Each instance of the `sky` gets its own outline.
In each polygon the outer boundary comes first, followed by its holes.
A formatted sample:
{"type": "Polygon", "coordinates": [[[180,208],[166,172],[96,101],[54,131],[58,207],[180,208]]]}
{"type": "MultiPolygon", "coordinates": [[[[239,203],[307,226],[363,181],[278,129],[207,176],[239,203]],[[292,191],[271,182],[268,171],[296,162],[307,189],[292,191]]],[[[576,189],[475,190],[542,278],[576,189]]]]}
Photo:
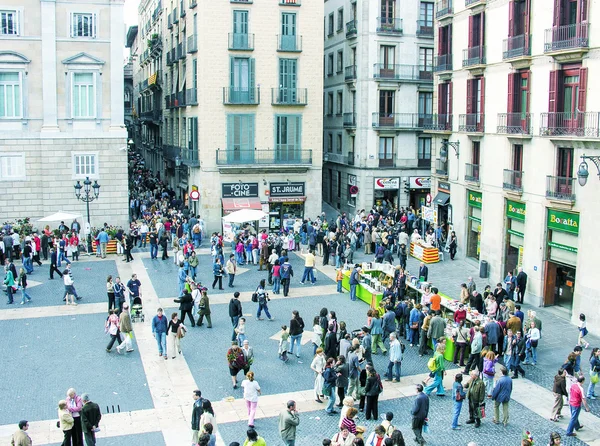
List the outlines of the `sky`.
{"type": "Polygon", "coordinates": [[[137,11],[139,3],[139,0],[125,0],[124,13],[125,23],[128,29],[129,27],[137,24],[137,11]]]}

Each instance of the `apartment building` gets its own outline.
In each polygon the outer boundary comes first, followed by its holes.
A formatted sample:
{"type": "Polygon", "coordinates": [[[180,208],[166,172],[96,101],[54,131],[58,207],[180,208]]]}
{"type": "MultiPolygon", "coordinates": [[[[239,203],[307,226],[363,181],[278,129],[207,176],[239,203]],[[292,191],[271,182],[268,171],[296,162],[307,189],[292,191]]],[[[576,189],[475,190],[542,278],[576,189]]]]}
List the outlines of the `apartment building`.
{"type": "Polygon", "coordinates": [[[325,43],[324,66],[324,138],[323,198],[335,208],[352,214],[361,209],[369,210],[373,205],[408,206],[425,206],[430,187],[431,151],[432,135],[425,133],[424,128],[433,117],[434,2],[430,1],[402,2],[395,0],[358,1],[344,0],[326,0],[324,21],[325,43]]]}
{"type": "Polygon", "coordinates": [[[199,211],[211,231],[221,230],[221,217],[232,211],[245,208],[262,209],[270,215],[259,226],[274,230],[290,226],[296,218],[314,217],[321,212],[322,123],[322,27],[323,3],[297,0],[258,1],[232,0],[218,4],[189,0],[158,2],[150,0],[140,5],[139,54],[147,54],[139,71],[138,91],[142,91],[140,119],[146,121],[140,128],[154,127],[156,131],[141,138],[156,148],[156,160],[146,159],[191,207],[199,211]],[[153,38],[162,43],[161,55],[152,57],[153,38]],[[189,201],[189,192],[196,189],[201,193],[198,203],[189,201]]]}
{"type": "Polygon", "coordinates": [[[0,7],[0,205],[4,220],[28,217],[35,220],[60,210],[86,214],[86,204],[76,199],[74,185],[87,177],[101,185],[99,198],[90,206],[92,227],[107,222],[124,225],[127,221],[128,199],[126,132],[123,122],[123,53],[124,35],[123,2],[104,0],[87,3],[76,1],[5,0],[0,7]]]}
{"type": "Polygon", "coordinates": [[[429,131],[434,138],[433,188],[436,193],[434,201],[440,223],[448,222],[458,236],[460,253],[476,261],[486,261],[489,266],[489,282],[493,285],[521,266],[528,275],[527,300],[537,305],[555,305],[576,322],[581,311],[588,314],[588,326],[600,327],[600,314],[586,310],[598,307],[600,294],[594,285],[595,231],[594,224],[600,216],[598,165],[600,134],[600,114],[593,106],[600,97],[600,89],[587,80],[600,73],[599,53],[600,34],[589,17],[600,17],[600,0],[555,0],[551,2],[534,2],[527,0],[496,2],[481,0],[443,0],[436,3],[436,55],[434,63],[437,111],[429,131]]]}

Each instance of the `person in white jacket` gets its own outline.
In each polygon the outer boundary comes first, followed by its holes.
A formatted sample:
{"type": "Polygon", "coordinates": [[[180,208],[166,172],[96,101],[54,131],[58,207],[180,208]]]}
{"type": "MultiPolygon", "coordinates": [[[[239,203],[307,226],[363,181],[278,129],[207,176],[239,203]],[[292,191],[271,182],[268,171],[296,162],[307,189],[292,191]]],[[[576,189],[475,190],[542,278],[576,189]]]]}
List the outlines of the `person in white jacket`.
{"type": "Polygon", "coordinates": [[[316,351],[316,354],[312,362],[310,368],[314,371],[315,375],[314,387],[315,397],[315,401],[320,403],[324,402],[319,397],[323,395],[323,378],[322,373],[326,363],[325,355],[323,350],[320,346],[316,351]]]}
{"type": "Polygon", "coordinates": [[[537,351],[538,343],[541,337],[540,331],[536,326],[534,321],[530,321],[530,327],[527,332],[526,337],[527,338],[526,345],[528,346],[526,349],[526,356],[525,360],[522,364],[526,365],[530,364],[535,366],[537,362],[537,351]]]}

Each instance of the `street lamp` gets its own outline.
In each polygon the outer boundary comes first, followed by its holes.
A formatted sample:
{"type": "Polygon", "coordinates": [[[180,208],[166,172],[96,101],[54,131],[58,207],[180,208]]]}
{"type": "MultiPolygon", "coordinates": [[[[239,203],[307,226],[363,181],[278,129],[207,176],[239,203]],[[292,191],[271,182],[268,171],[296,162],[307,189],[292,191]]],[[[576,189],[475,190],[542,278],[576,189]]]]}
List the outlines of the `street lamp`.
{"type": "Polygon", "coordinates": [[[93,184],[87,176],[82,185],[78,179],[77,183],[74,186],[76,198],[81,201],[86,202],[87,212],[88,231],[87,240],[87,249],[89,255],[93,252],[92,247],[91,231],[90,216],[90,212],[89,203],[97,199],[98,199],[100,186],[96,179],[93,184]],[[93,189],[93,194],[91,193],[91,189],[93,189]],[[83,188],[83,194],[81,193],[83,188]]]}
{"type": "Polygon", "coordinates": [[[448,141],[442,141],[442,146],[440,150],[440,159],[442,163],[446,163],[448,159],[448,151],[447,147],[449,146],[453,148],[455,152],[457,159],[459,156],[459,150],[460,142],[458,141],[454,142],[448,141]]]}
{"type": "Polygon", "coordinates": [[[577,174],[579,185],[582,187],[586,185],[589,174],[588,165],[585,160],[589,160],[593,162],[596,166],[598,171],[598,175],[600,178],[600,156],[586,156],[585,154],[580,158],[583,160],[579,166],[577,174]]]}

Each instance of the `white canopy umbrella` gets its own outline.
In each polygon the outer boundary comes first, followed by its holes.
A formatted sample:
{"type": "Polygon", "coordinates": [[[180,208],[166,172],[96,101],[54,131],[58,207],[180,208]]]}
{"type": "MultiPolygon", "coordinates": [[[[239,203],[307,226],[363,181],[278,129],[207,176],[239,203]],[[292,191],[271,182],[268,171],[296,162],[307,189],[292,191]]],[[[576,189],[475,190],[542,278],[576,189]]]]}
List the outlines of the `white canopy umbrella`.
{"type": "Polygon", "coordinates": [[[240,209],[242,210],[235,211],[223,217],[223,220],[227,222],[240,223],[256,221],[261,219],[267,216],[267,214],[261,210],[251,209],[240,209]]]}
{"type": "Polygon", "coordinates": [[[64,211],[60,211],[58,212],[53,214],[38,220],[38,221],[43,222],[52,222],[67,221],[71,221],[74,219],[79,218],[83,218],[81,214],[77,214],[65,212],[64,211]]]}

